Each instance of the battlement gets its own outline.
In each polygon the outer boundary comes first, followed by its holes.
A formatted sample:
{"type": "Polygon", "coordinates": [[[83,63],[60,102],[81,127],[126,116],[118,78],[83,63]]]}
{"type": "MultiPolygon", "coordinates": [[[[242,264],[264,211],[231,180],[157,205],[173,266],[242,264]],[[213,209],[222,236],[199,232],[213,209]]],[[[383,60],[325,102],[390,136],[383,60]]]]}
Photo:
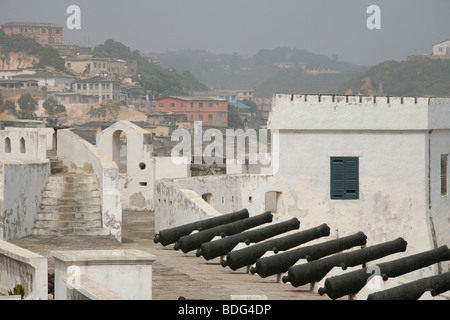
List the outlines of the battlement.
{"type": "Polygon", "coordinates": [[[393,104],[391,105],[400,104],[416,104],[427,103],[431,100],[440,99],[445,99],[450,100],[449,98],[438,98],[416,97],[401,97],[381,96],[383,97],[376,96],[354,95],[332,95],[310,94],[303,95],[285,94],[277,94],[273,97],[278,101],[283,100],[288,100],[292,102],[317,103],[324,103],[349,104],[393,104]]]}
{"type": "Polygon", "coordinates": [[[417,130],[450,129],[450,98],[404,97],[349,96],[343,95],[300,95],[276,94],[273,98],[273,105],[268,125],[270,129],[289,130],[417,130]]]}

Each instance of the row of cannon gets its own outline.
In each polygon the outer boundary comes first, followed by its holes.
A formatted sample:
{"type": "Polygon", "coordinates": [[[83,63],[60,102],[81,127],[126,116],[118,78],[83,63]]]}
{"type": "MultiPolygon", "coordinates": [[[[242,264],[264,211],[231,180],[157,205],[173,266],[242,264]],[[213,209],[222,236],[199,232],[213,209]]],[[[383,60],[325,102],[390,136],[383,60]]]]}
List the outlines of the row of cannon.
{"type": "MultiPolygon", "coordinates": [[[[186,253],[196,250],[196,256],[209,260],[220,257],[221,265],[234,270],[244,267],[252,274],[258,274],[262,279],[277,274],[277,279],[296,287],[321,281],[323,286],[318,289],[318,293],[334,299],[357,294],[376,275],[385,281],[437,263],[450,260],[450,249],[446,246],[378,264],[374,267],[365,267],[366,263],[397,253],[406,251],[407,243],[402,237],[383,243],[367,246],[367,237],[362,231],[352,235],[307,246],[301,246],[307,243],[330,235],[330,228],[326,223],[307,230],[293,232],[300,228],[300,221],[296,218],[266,226],[262,225],[273,222],[273,216],[270,211],[250,217],[247,208],[239,211],[163,230],[154,236],[154,242],[166,246],[174,243],[174,249],[186,253]],[[327,277],[331,270],[338,268],[345,270],[350,267],[356,267],[361,265],[362,267],[333,276],[327,277]],[[360,246],[360,249],[343,251],[360,246]],[[296,264],[301,260],[306,260],[306,263],[296,264]],[[240,243],[248,246],[239,248],[240,243]]],[[[372,293],[367,296],[368,300],[382,299],[395,300],[418,299],[426,292],[430,292],[433,297],[450,290],[450,272],[441,274],[372,293]]]]}

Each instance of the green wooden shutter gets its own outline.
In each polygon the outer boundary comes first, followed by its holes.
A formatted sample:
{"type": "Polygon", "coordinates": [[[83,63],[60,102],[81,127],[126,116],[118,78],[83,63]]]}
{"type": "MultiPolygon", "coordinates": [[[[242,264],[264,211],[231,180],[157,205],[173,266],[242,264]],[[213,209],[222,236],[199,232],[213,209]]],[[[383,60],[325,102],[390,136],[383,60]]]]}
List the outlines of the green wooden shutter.
{"type": "Polygon", "coordinates": [[[359,158],[341,157],[337,158],[331,158],[331,179],[330,189],[331,199],[341,199],[345,200],[354,199],[359,199],[359,158]]]}

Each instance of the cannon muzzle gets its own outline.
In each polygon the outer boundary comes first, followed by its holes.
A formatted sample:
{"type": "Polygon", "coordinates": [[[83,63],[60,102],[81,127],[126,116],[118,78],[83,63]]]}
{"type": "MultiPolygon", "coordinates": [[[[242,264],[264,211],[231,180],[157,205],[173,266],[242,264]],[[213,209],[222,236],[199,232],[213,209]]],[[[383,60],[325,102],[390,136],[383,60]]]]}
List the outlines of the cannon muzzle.
{"type": "Polygon", "coordinates": [[[306,259],[307,261],[311,261],[360,245],[358,246],[366,245],[367,237],[362,231],[349,236],[336,239],[313,245],[298,248],[282,253],[264,258],[258,259],[254,267],[249,271],[253,274],[258,273],[259,276],[263,278],[273,275],[287,272],[291,266],[293,266],[299,259],[306,259]]]}
{"type": "Polygon", "coordinates": [[[426,291],[430,291],[431,295],[435,296],[450,290],[450,272],[446,272],[446,273],[421,279],[414,281],[385,290],[376,292],[368,295],[367,300],[416,300],[420,298],[426,291]]]}
{"type": "Polygon", "coordinates": [[[450,260],[450,249],[446,246],[441,246],[441,247],[395,260],[371,266],[370,269],[366,268],[350,272],[337,276],[327,278],[321,291],[322,294],[326,293],[331,299],[336,299],[349,294],[355,294],[361,290],[367,283],[373,275],[373,270],[377,271],[380,276],[385,280],[392,277],[396,277],[431,265],[440,262],[450,260]]]}
{"type": "Polygon", "coordinates": [[[406,250],[407,243],[404,239],[399,238],[389,242],[383,243],[357,250],[351,251],[346,253],[338,254],[332,256],[295,266],[289,268],[288,274],[282,278],[284,283],[290,282],[295,287],[297,287],[309,283],[319,281],[326,276],[327,273],[335,267],[340,267],[345,270],[347,267],[351,267],[389,255],[398,252],[406,250]]]}
{"type": "Polygon", "coordinates": [[[219,236],[223,237],[228,236],[239,233],[248,229],[267,223],[272,222],[273,216],[270,211],[268,211],[262,214],[237,221],[217,226],[206,230],[200,231],[196,233],[190,234],[179,238],[175,243],[174,249],[176,250],[181,249],[185,253],[200,248],[203,243],[211,241],[214,237],[219,236]]]}
{"type": "Polygon", "coordinates": [[[213,241],[207,242],[202,244],[200,248],[195,255],[199,256],[203,255],[206,260],[210,260],[217,257],[225,255],[233,249],[238,243],[244,242],[248,245],[251,243],[255,243],[289,231],[299,229],[300,223],[296,217],[290,220],[265,227],[261,227],[254,230],[251,230],[213,241]]]}
{"type": "Polygon", "coordinates": [[[248,247],[243,249],[233,251],[228,253],[225,260],[221,261],[223,267],[229,266],[232,270],[236,270],[242,267],[252,265],[267,252],[270,251],[278,252],[287,250],[307,242],[330,234],[330,228],[325,223],[317,227],[303,231],[298,232],[294,234],[265,241],[248,247]]]}
{"type": "Polygon", "coordinates": [[[155,243],[160,243],[164,246],[174,243],[183,236],[191,234],[193,231],[197,231],[209,229],[216,226],[244,219],[249,217],[248,209],[244,209],[239,211],[208,219],[198,221],[167,229],[161,231],[155,235],[154,240],[155,243]]]}

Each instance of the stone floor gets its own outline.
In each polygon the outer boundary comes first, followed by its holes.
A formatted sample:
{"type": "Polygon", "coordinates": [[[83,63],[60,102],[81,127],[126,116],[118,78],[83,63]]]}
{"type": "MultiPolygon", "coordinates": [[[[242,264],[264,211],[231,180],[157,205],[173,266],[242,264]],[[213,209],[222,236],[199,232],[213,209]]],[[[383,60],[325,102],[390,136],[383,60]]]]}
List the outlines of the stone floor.
{"type": "Polygon", "coordinates": [[[265,295],[270,300],[330,300],[325,296],[321,296],[309,290],[309,285],[296,288],[288,284],[276,281],[276,275],[263,279],[258,276],[247,273],[245,268],[234,271],[228,268],[223,268],[220,264],[219,258],[208,261],[201,257],[196,257],[194,251],[186,254],[180,251],[175,251],[172,244],[166,247],[153,243],[154,233],[154,217],[152,212],[123,212],[122,244],[110,236],[68,236],[64,237],[46,236],[32,236],[13,241],[12,243],[47,257],[49,262],[49,273],[53,272],[53,259],[50,252],[60,250],[74,250],[135,249],[139,249],[156,255],[157,259],[153,265],[153,300],[176,300],[181,296],[190,299],[215,300],[229,300],[232,295],[265,295]]]}

